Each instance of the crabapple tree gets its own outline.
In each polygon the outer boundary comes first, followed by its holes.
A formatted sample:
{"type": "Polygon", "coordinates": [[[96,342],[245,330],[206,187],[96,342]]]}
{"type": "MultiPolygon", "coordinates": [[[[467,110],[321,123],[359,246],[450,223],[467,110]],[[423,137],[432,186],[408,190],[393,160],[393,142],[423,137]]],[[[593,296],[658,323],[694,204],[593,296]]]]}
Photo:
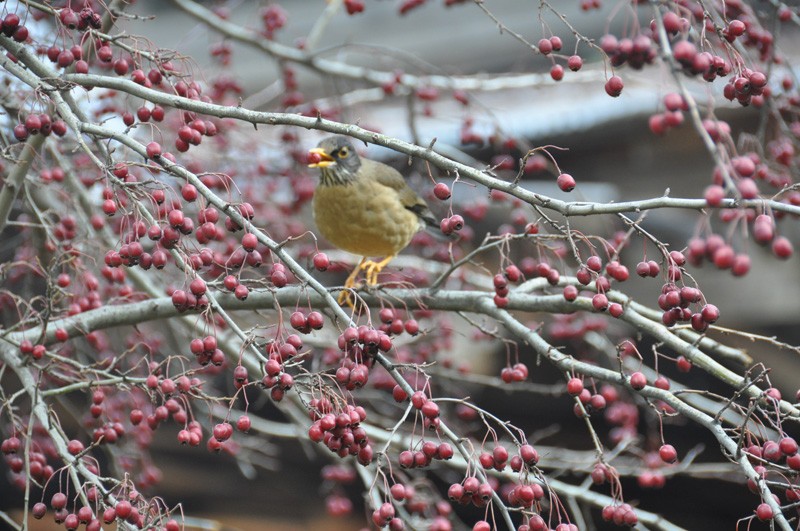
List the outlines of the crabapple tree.
{"type": "Polygon", "coordinates": [[[737,308],[706,296],[700,273],[709,271],[733,293],[757,261],[768,268],[794,262],[800,195],[797,182],[800,92],[782,44],[798,31],[798,10],[778,0],[581,0],[568,16],[562,3],[543,0],[515,8],[527,19],[524,29],[480,0],[332,1],[319,4],[308,34],[292,38],[294,3],[162,1],[158,7],[208,33],[207,68],[186,49],[162,47],[147,33],[155,4],[121,0],[10,0],[1,2],[0,220],[0,462],[17,500],[0,517],[10,528],[26,530],[32,519],[48,519],[65,528],[182,529],[192,508],[161,495],[156,436],[180,448],[202,447],[205,460],[235,459],[258,463],[266,441],[291,439],[315,456],[308,466],[321,468],[320,508],[370,528],[566,530],[626,527],[673,530],[692,525],[692,512],[650,503],[646,492],[713,479],[730,485],[741,499],[726,525],[787,530],[798,528],[798,412],[794,391],[775,386],[768,366],[745,351],[739,338],[783,355],[799,353],[788,341],[725,324],[737,308]],[[546,92],[548,98],[601,98],[603,108],[628,110],[631,83],[659,96],[628,121],[642,124],[654,149],[676,135],[701,151],[709,169],[681,197],[659,192],[622,201],[592,200],[591,183],[568,163],[569,136],[537,146],[482,102],[485,95],[546,92]],[[353,289],[347,305],[336,304],[343,277],[357,262],[323,242],[307,213],[316,180],[307,151],[328,134],[350,135],[371,158],[394,156],[441,221],[389,265],[375,288],[353,289]],[[412,16],[469,16],[530,60],[531,69],[448,75],[398,49],[360,47],[349,36],[329,49],[319,44],[333,27],[368,20],[372,9],[393,12],[391,26],[413,38],[412,16]],[[696,227],[681,240],[647,217],[675,213],[696,227]],[[242,81],[242,53],[256,54],[260,77],[250,89],[242,81]],[[604,28],[595,34],[580,25],[588,20],[604,28]]]}

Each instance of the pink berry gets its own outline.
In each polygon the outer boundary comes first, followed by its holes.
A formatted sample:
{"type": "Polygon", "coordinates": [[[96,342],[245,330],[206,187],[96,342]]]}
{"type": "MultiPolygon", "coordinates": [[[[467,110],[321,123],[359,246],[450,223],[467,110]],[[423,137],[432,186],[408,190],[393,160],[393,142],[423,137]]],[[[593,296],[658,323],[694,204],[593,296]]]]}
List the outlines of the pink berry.
{"type": "Polygon", "coordinates": [[[797,454],[798,450],[798,445],[794,438],[789,437],[785,437],[780,440],[779,445],[780,450],[784,455],[791,456],[797,454]]]}
{"type": "Polygon", "coordinates": [[[638,371],[631,374],[630,379],[630,384],[632,388],[636,390],[640,390],[644,388],[647,384],[647,380],[644,374],[638,371]]]}
{"type": "Polygon", "coordinates": [[[319,271],[326,271],[330,265],[329,257],[324,253],[318,253],[314,255],[313,260],[314,267],[319,271]]]}
{"type": "Polygon", "coordinates": [[[29,134],[28,130],[24,124],[17,124],[13,129],[14,136],[18,141],[22,142],[28,139],[29,134]]]}
{"type": "Polygon", "coordinates": [[[782,236],[778,236],[773,240],[772,247],[773,254],[781,259],[787,259],[791,257],[793,253],[793,248],[792,244],[786,237],[782,236]]]}
{"type": "Polygon", "coordinates": [[[659,451],[659,455],[662,460],[666,463],[671,464],[677,462],[677,451],[671,444],[665,444],[660,447],[659,451]]]}
{"type": "Polygon", "coordinates": [[[577,396],[584,390],[584,386],[582,381],[580,378],[572,377],[567,383],[567,392],[572,396],[577,396]]]}
{"type": "Polygon", "coordinates": [[[762,503],[757,506],[756,512],[756,516],[762,521],[768,521],[772,519],[774,515],[772,508],[766,503],[762,503]]]}
{"type": "Polygon", "coordinates": [[[448,199],[451,197],[451,193],[450,189],[447,184],[443,183],[437,183],[434,188],[434,194],[436,198],[443,201],[448,199]]]}
{"type": "Polygon", "coordinates": [[[578,55],[573,55],[569,57],[567,64],[569,69],[573,71],[579,71],[583,64],[582,58],[578,55]]]}
{"type": "Polygon", "coordinates": [[[592,299],[592,305],[596,311],[605,311],[608,307],[609,303],[608,299],[605,294],[601,293],[597,293],[599,294],[594,295],[592,299]]]}
{"type": "Polygon", "coordinates": [[[161,145],[156,142],[151,142],[146,145],[146,153],[148,158],[156,158],[161,156],[162,150],[161,145]]]}
{"type": "Polygon", "coordinates": [[[566,300],[571,302],[576,300],[578,296],[578,288],[573,285],[564,286],[563,295],[566,300]]]}
{"type": "Polygon", "coordinates": [[[538,41],[538,48],[540,52],[544,55],[548,55],[553,51],[553,47],[552,43],[549,39],[543,38],[538,41]]]}
{"type": "Polygon", "coordinates": [[[251,425],[251,421],[248,415],[241,415],[237,421],[236,426],[238,431],[245,432],[249,432],[251,425]]]}
{"type": "Polygon", "coordinates": [[[608,95],[614,97],[618,97],[621,93],[623,89],[624,85],[622,79],[618,76],[614,75],[609,78],[605,85],[605,90],[608,95]]]}
{"type": "Polygon", "coordinates": [[[598,255],[592,255],[587,259],[586,264],[591,271],[598,272],[602,269],[602,261],[598,255]]]}
{"type": "Polygon", "coordinates": [[[576,185],[576,181],[571,175],[566,173],[561,173],[557,178],[557,184],[560,189],[565,192],[569,192],[573,190],[576,185]]]}

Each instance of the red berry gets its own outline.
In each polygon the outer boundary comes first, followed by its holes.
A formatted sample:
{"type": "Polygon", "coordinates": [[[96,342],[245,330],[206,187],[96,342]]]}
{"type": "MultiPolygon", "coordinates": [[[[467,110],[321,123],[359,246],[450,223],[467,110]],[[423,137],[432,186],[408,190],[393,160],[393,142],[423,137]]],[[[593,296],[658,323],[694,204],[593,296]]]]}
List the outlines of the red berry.
{"type": "Polygon", "coordinates": [[[565,192],[569,192],[573,190],[576,186],[576,182],[574,178],[570,174],[562,173],[557,178],[557,184],[560,189],[565,192]]]}
{"type": "Polygon", "coordinates": [[[365,6],[363,0],[345,0],[344,4],[348,15],[353,15],[364,11],[365,6]]]}
{"type": "Polygon", "coordinates": [[[583,64],[582,58],[578,55],[573,55],[569,57],[567,64],[569,69],[573,71],[579,71],[583,64]]]}
{"type": "Polygon", "coordinates": [[[215,425],[213,429],[213,438],[218,441],[222,442],[228,439],[232,435],[233,431],[233,427],[228,422],[224,422],[215,425]]]}
{"type": "Polygon", "coordinates": [[[28,138],[29,134],[27,129],[24,124],[17,124],[13,129],[14,136],[18,141],[23,142],[28,138]]]}
{"type": "Polygon", "coordinates": [[[116,516],[122,520],[127,519],[130,515],[133,509],[130,503],[126,500],[122,500],[117,502],[114,509],[115,509],[116,516]]]}
{"type": "Polygon", "coordinates": [[[151,111],[151,115],[152,119],[158,122],[162,122],[165,116],[165,112],[164,108],[156,104],[151,111]]]}
{"type": "Polygon", "coordinates": [[[479,461],[481,465],[484,469],[491,469],[494,465],[494,460],[492,454],[486,453],[488,452],[484,452],[479,455],[479,461]]]}
{"type": "Polygon", "coordinates": [[[114,61],[113,68],[114,72],[119,75],[126,75],[129,69],[129,64],[127,60],[121,58],[114,61]]]}
{"type": "Polygon", "coordinates": [[[319,271],[326,271],[330,265],[328,257],[325,253],[318,253],[314,255],[313,260],[314,267],[319,271]]]}
{"type": "Polygon", "coordinates": [[[27,27],[23,26],[18,26],[13,32],[12,38],[17,42],[24,42],[28,40],[29,35],[29,31],[27,27]]]}
{"type": "Polygon", "coordinates": [[[198,195],[198,190],[193,184],[185,183],[181,189],[181,194],[184,200],[188,202],[193,202],[197,199],[198,195]]]}
{"type": "Polygon", "coordinates": [[[578,288],[573,285],[566,285],[563,290],[563,295],[566,300],[571,302],[577,299],[578,295],[578,288]]]}
{"type": "Polygon", "coordinates": [[[397,403],[403,402],[408,399],[408,395],[399,385],[395,385],[392,392],[393,398],[397,403]]]}
{"type": "Polygon", "coordinates": [[[192,294],[198,297],[202,296],[207,290],[206,284],[204,280],[200,278],[196,278],[191,281],[189,288],[192,294]]]}
{"type": "Polygon", "coordinates": [[[251,252],[255,250],[258,243],[258,240],[256,235],[252,233],[247,233],[243,235],[241,242],[242,242],[242,246],[247,252],[251,252]]]}
{"type": "Polygon", "coordinates": [[[523,444],[519,450],[519,454],[521,458],[527,465],[532,466],[538,464],[539,457],[538,453],[535,448],[528,444],[523,444]]]}
{"type": "Polygon", "coordinates": [[[251,425],[251,421],[248,415],[241,415],[237,421],[236,425],[238,431],[245,432],[249,432],[251,425]]]}
{"type": "Polygon", "coordinates": [[[67,447],[68,452],[72,455],[75,456],[84,450],[84,445],[80,441],[73,439],[68,442],[67,447]]]}
{"type": "Polygon", "coordinates": [[[720,315],[720,311],[715,305],[711,304],[706,304],[701,311],[701,315],[704,321],[709,324],[716,322],[720,315]]]}
{"type": "Polygon", "coordinates": [[[753,236],[756,241],[763,244],[769,243],[774,237],[774,222],[772,217],[768,215],[763,214],[758,216],[757,216],[753,224],[753,236]]]}
{"type": "Polygon", "coordinates": [[[79,21],[78,15],[75,11],[70,8],[64,8],[59,11],[59,19],[63,25],[70,29],[74,29],[78,27],[79,21]]]}
{"type": "Polygon", "coordinates": [[[454,451],[451,446],[447,443],[440,443],[437,448],[436,457],[441,460],[448,460],[452,458],[454,454],[454,451]]]}
{"type": "Polygon", "coordinates": [[[630,379],[630,384],[632,388],[636,390],[640,390],[644,388],[647,384],[647,380],[644,374],[638,371],[631,374],[630,379]]]}
{"type": "Polygon", "coordinates": [[[69,50],[65,49],[60,52],[58,56],[56,61],[57,65],[61,68],[65,68],[71,65],[75,60],[73,53],[69,50]]]}
{"type": "Polygon", "coordinates": [[[448,498],[453,501],[460,501],[465,494],[465,487],[458,483],[452,483],[448,489],[448,498]]]}
{"type": "Polygon", "coordinates": [[[604,293],[599,293],[594,295],[592,299],[592,305],[596,311],[603,311],[607,309],[609,304],[608,299],[604,293]]]}
{"type": "Polygon", "coordinates": [[[107,216],[113,216],[117,210],[117,206],[115,201],[111,199],[107,199],[102,203],[101,208],[107,216]]]}
{"type": "Polygon", "coordinates": [[[13,13],[8,13],[5,17],[0,25],[5,33],[8,34],[13,31],[19,26],[20,22],[20,18],[17,14],[13,13]]]}
{"type": "Polygon", "coordinates": [[[307,321],[305,315],[299,311],[294,311],[290,316],[290,322],[291,326],[297,330],[301,330],[307,327],[307,321]]]}
{"type": "Polygon", "coordinates": [[[521,279],[522,274],[520,270],[516,265],[510,265],[505,268],[505,275],[509,281],[513,282],[517,282],[521,279]]]}
{"type": "Polygon", "coordinates": [[[618,76],[614,75],[609,78],[605,85],[605,90],[608,95],[614,97],[618,97],[621,93],[623,89],[624,85],[622,79],[618,76]]]}
{"type": "Polygon", "coordinates": [[[449,199],[451,196],[451,192],[448,186],[444,183],[437,183],[434,188],[434,194],[436,198],[443,201],[449,199]]]}
{"type": "Polygon", "coordinates": [[[424,416],[431,418],[435,418],[439,416],[439,406],[434,402],[429,400],[424,403],[420,409],[424,416]]]}
{"type": "Polygon", "coordinates": [[[508,459],[508,452],[505,447],[501,446],[496,446],[493,450],[492,455],[493,461],[494,459],[495,464],[505,463],[508,459]]]}
{"type": "Polygon", "coordinates": [[[599,272],[602,268],[602,261],[600,257],[596,255],[592,255],[587,259],[586,264],[588,269],[595,272],[599,272]]]}
{"type": "Polygon", "coordinates": [[[47,506],[42,502],[38,502],[33,506],[32,510],[32,514],[34,518],[39,519],[43,518],[46,514],[47,510],[47,506]]]}
{"type": "Polygon", "coordinates": [[[792,456],[798,453],[798,445],[794,438],[789,437],[785,437],[780,440],[779,445],[780,450],[784,455],[788,456],[792,456]]]}
{"type": "Polygon", "coordinates": [[[579,378],[573,377],[568,381],[567,386],[567,392],[572,396],[578,396],[584,389],[583,381],[579,378]]]}
{"type": "Polygon", "coordinates": [[[740,36],[744,34],[746,28],[745,24],[740,20],[736,19],[731,21],[725,31],[730,35],[734,37],[740,36]]]}
{"type": "Polygon", "coordinates": [[[791,257],[793,253],[793,247],[791,242],[787,238],[783,236],[779,236],[774,239],[772,245],[772,250],[774,255],[781,259],[787,259],[791,257]]]}
{"type": "Polygon", "coordinates": [[[659,455],[662,460],[666,463],[671,464],[677,462],[677,451],[671,444],[665,444],[660,447],[659,451],[659,455]]]}
{"type": "Polygon", "coordinates": [[[538,48],[540,52],[544,55],[548,55],[553,51],[553,47],[552,43],[549,39],[541,38],[538,43],[538,48]]]}
{"type": "Polygon", "coordinates": [[[148,158],[155,158],[160,157],[162,153],[162,149],[160,144],[156,142],[151,142],[146,145],[146,153],[148,158]]]}
{"type": "Polygon", "coordinates": [[[307,319],[307,324],[313,329],[318,330],[323,328],[324,322],[324,317],[319,311],[313,311],[308,314],[307,319]]]}
{"type": "Polygon", "coordinates": [[[479,480],[476,477],[472,476],[465,479],[463,483],[463,489],[466,494],[472,494],[476,493],[479,488],[481,484],[479,480]]]}
{"type": "Polygon", "coordinates": [[[25,122],[25,126],[27,130],[30,134],[38,134],[42,127],[42,120],[39,114],[31,114],[27,116],[25,122]]]}
{"type": "Polygon", "coordinates": [[[403,484],[399,483],[395,483],[397,484],[392,485],[390,489],[391,494],[393,498],[398,501],[405,499],[406,494],[406,490],[403,484]]]}
{"type": "Polygon", "coordinates": [[[772,508],[766,503],[762,503],[757,506],[756,512],[756,516],[762,521],[767,521],[772,519],[774,515],[772,508]]]}

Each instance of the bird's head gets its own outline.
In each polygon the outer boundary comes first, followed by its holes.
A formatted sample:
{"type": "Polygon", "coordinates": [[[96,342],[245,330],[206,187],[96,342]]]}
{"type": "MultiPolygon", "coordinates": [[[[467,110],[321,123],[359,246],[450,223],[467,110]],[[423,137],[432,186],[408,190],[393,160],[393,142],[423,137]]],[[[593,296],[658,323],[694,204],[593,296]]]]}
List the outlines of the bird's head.
{"type": "Polygon", "coordinates": [[[342,184],[354,180],[361,165],[361,161],[353,145],[348,137],[342,136],[332,136],[322,140],[316,148],[309,150],[309,167],[318,167],[321,171],[323,184],[342,184]]]}

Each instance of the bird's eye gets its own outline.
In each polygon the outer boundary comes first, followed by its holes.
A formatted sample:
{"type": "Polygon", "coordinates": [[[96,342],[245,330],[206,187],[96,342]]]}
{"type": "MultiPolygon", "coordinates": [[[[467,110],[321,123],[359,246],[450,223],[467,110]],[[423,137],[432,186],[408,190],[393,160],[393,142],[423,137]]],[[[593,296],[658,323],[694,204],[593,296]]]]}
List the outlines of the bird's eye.
{"type": "Polygon", "coordinates": [[[339,157],[340,158],[344,158],[348,157],[350,153],[348,147],[344,146],[345,147],[340,148],[338,153],[339,157]]]}

